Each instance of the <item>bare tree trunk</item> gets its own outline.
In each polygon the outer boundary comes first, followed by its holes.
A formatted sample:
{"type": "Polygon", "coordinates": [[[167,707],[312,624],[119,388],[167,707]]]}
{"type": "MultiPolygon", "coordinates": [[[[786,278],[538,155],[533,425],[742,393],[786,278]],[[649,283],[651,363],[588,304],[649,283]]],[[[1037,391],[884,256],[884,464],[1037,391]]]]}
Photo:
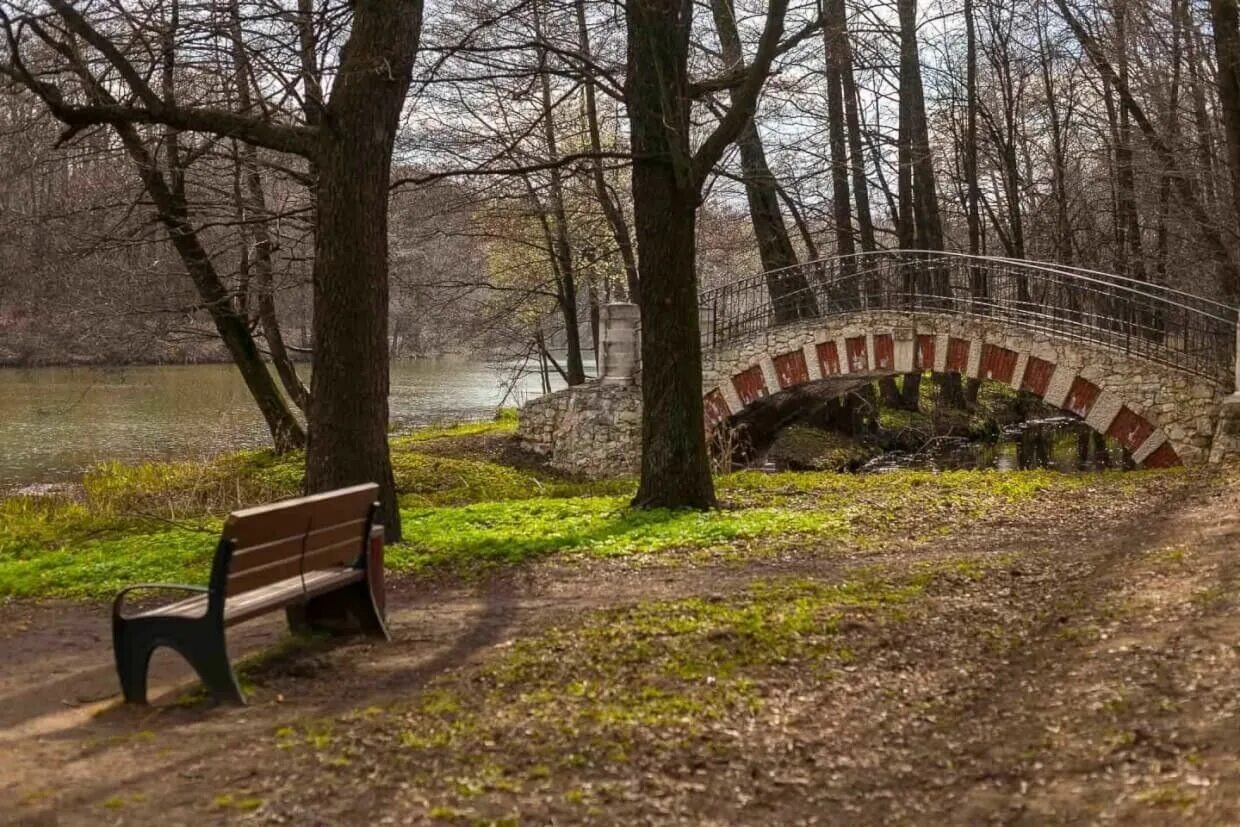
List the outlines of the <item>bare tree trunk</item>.
{"type": "Polygon", "coordinates": [[[856,246],[852,225],[849,185],[849,169],[846,146],[846,118],[843,99],[844,47],[842,43],[846,36],[844,28],[846,19],[843,0],[822,0],[821,13],[824,20],[823,36],[826,65],[827,107],[834,217],[837,253],[844,258],[841,272],[847,274],[855,264],[851,258],[855,253],[856,246]]]}
{"type": "MultiPolygon", "coordinates": [[[[980,189],[978,179],[977,66],[976,31],[973,0],[964,0],[964,11],[966,30],[966,131],[964,153],[964,170],[967,192],[966,196],[969,244],[969,252],[974,255],[980,254],[982,230],[980,211],[980,189]]],[[[987,292],[983,272],[980,284],[976,272],[973,277],[973,292],[975,296],[985,296],[987,292]]]]}
{"type": "Polygon", "coordinates": [[[247,318],[238,312],[190,220],[183,192],[174,174],[171,181],[163,175],[133,125],[121,124],[115,127],[128,153],[136,165],[139,175],[174,248],[178,254],[217,330],[266,422],[277,454],[306,446],[306,436],[264,364],[251,334],[247,318]]]}
{"type": "MultiPolygon", "coordinates": [[[[576,276],[564,197],[562,174],[560,167],[554,163],[559,157],[549,74],[547,70],[545,49],[539,49],[539,77],[541,90],[542,120],[548,158],[552,165],[549,171],[553,226],[552,253],[557,263],[559,304],[565,327],[567,349],[566,362],[567,382],[570,387],[583,384],[585,379],[581,345],[576,276]]],[[[541,22],[538,3],[532,5],[534,15],[535,37],[542,39],[541,22]]]]}
{"type": "Polygon", "coordinates": [[[851,163],[852,191],[857,217],[860,244],[862,252],[873,252],[878,250],[869,196],[869,186],[866,175],[865,153],[862,140],[857,87],[854,74],[851,44],[848,35],[846,6],[838,1],[837,15],[842,15],[837,23],[842,35],[839,41],[842,64],[841,81],[848,135],[849,154],[851,163]]]}
{"type": "MultiPolygon", "coordinates": [[[[1050,127],[1052,175],[1056,206],[1056,261],[1071,265],[1074,259],[1073,228],[1070,220],[1067,187],[1067,155],[1065,143],[1066,125],[1061,122],[1059,98],[1053,76],[1053,48],[1048,42],[1043,28],[1039,25],[1038,32],[1041,72],[1050,127]]],[[[1070,97],[1067,106],[1072,106],[1070,97]]]]}
{"type": "MultiPolygon", "coordinates": [[[[245,185],[242,207],[248,215],[244,226],[248,229],[253,252],[249,259],[258,277],[258,315],[272,360],[285,391],[300,410],[307,411],[309,392],[301,380],[285,344],[280,326],[275,302],[272,251],[273,246],[266,218],[268,214],[262,178],[259,169],[257,150],[251,143],[239,142],[237,149],[245,185]]],[[[240,13],[237,0],[230,2],[230,35],[233,47],[234,77],[240,111],[249,113],[252,108],[249,59],[244,46],[240,13]]]]}
{"type": "MultiPolygon", "coordinates": [[[[607,186],[601,156],[602,146],[595,87],[596,83],[587,62],[584,86],[585,112],[591,152],[595,155],[591,162],[591,178],[595,192],[621,256],[626,276],[628,301],[637,302],[639,294],[639,274],[627,220],[620,206],[607,186]]],[[[575,5],[579,35],[579,48],[584,58],[589,62],[592,58],[588,26],[585,10],[585,0],[576,0],[575,5]]]]}
{"type": "MultiPolygon", "coordinates": [[[[1130,115],[1127,107],[1120,106],[1119,113],[1116,151],[1117,179],[1120,213],[1120,219],[1124,225],[1124,236],[1128,249],[1125,256],[1128,267],[1122,274],[1142,281],[1146,280],[1142,235],[1136,197],[1130,115]]],[[[1128,88],[1128,0],[1118,0],[1114,4],[1118,85],[1128,88]]]]}
{"type": "MultiPolygon", "coordinates": [[[[797,264],[797,257],[789,236],[780,205],[777,184],[767,162],[764,148],[755,121],[751,118],[744,126],[735,141],[740,155],[749,209],[763,268],[767,273],[768,289],[776,322],[782,323],[804,318],[815,318],[818,314],[817,302],[803,273],[787,269],[797,264]]],[[[731,69],[744,69],[744,60],[731,0],[711,0],[711,6],[725,64],[731,69]]]]}
{"type": "Polygon", "coordinates": [[[1196,135],[1201,189],[1204,207],[1208,210],[1213,208],[1217,199],[1215,187],[1215,160],[1212,124],[1207,108],[1205,84],[1202,80],[1202,60],[1198,48],[1200,33],[1192,12],[1193,4],[1185,2],[1182,8],[1185,32],[1185,47],[1196,135]]]}

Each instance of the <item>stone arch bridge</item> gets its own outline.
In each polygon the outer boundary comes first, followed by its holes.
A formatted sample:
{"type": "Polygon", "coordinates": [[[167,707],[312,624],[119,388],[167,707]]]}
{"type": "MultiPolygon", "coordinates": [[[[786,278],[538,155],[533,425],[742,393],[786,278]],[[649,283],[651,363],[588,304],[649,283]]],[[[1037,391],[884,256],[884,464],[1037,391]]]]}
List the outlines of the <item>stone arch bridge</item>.
{"type": "MultiPolygon", "coordinates": [[[[939,252],[887,251],[820,261],[742,279],[704,293],[700,299],[705,426],[711,430],[769,396],[816,382],[869,379],[912,372],[952,373],[1006,383],[1080,417],[1094,429],[1121,442],[1145,468],[1217,461],[1240,450],[1236,426],[1237,309],[1207,298],[1117,276],[1059,265],[939,252]]],[[[632,469],[638,456],[640,396],[633,385],[637,337],[635,308],[613,306],[603,330],[603,378],[597,383],[535,400],[523,410],[520,434],[530,447],[550,454],[556,466],[587,473],[632,469]]]]}

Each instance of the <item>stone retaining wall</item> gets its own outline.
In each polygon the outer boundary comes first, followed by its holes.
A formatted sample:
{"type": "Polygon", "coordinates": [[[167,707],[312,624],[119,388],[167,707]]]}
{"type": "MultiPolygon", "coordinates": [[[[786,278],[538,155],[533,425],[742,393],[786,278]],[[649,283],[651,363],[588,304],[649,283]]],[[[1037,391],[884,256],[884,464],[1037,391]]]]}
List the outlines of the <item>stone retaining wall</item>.
{"type": "Polygon", "coordinates": [[[635,473],[640,469],[641,389],[632,386],[606,385],[594,382],[531,400],[521,408],[517,435],[525,447],[548,459],[553,468],[586,477],[603,477],[635,473]]]}

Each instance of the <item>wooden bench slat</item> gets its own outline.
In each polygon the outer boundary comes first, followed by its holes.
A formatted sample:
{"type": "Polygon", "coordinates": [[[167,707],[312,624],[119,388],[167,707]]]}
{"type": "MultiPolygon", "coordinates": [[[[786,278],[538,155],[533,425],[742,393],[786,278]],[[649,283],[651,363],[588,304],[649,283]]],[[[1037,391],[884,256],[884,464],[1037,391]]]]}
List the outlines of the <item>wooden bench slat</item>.
{"type": "Polygon", "coordinates": [[[235,512],[227,518],[223,531],[224,536],[234,542],[234,551],[263,545],[292,537],[304,537],[311,524],[313,505],[302,500],[295,500],[287,503],[235,512]]]}
{"type": "Polygon", "coordinates": [[[301,555],[297,555],[259,568],[253,568],[238,572],[230,573],[227,582],[226,596],[232,597],[295,577],[299,578],[303,571],[301,555]]]}
{"type": "Polygon", "coordinates": [[[230,574],[235,575],[250,569],[260,568],[285,559],[295,559],[301,556],[305,543],[305,534],[303,533],[262,544],[248,547],[234,551],[230,566],[230,574]]]}
{"type": "Polygon", "coordinates": [[[371,505],[377,498],[377,491],[373,485],[365,485],[333,492],[331,497],[323,497],[311,504],[313,511],[313,523],[309,528],[313,530],[355,520],[366,515],[371,505]]]}
{"type": "Polygon", "coordinates": [[[361,543],[357,537],[338,541],[331,545],[323,546],[313,551],[307,551],[304,557],[303,571],[308,573],[321,569],[353,564],[362,552],[361,543]]]}
{"type": "Polygon", "coordinates": [[[327,524],[321,519],[316,518],[314,526],[306,536],[306,550],[314,550],[322,546],[334,544],[342,539],[350,539],[354,541],[359,541],[367,523],[367,514],[361,514],[349,519],[327,524]]]}
{"type": "Polygon", "coordinates": [[[325,570],[309,573],[304,577],[307,596],[310,597],[330,591],[348,583],[360,582],[365,579],[365,572],[359,569],[348,568],[325,570]]]}
{"type": "Polygon", "coordinates": [[[302,602],[304,598],[304,590],[301,577],[298,575],[231,598],[225,603],[224,621],[226,625],[232,625],[276,609],[302,602]]]}
{"type": "Polygon", "coordinates": [[[205,614],[209,597],[204,594],[198,596],[187,598],[165,606],[145,611],[135,615],[136,618],[159,617],[183,617],[190,618],[199,617],[205,614]]]}

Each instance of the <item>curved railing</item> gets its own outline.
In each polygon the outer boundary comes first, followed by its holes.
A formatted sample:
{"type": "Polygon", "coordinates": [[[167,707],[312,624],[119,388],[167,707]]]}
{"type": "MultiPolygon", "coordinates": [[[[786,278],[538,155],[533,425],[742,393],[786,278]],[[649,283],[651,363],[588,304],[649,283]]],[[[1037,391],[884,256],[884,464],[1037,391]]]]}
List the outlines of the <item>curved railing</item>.
{"type": "Polygon", "coordinates": [[[821,260],[751,276],[702,293],[700,304],[704,349],[716,349],[753,333],[806,320],[869,310],[918,311],[968,315],[1141,356],[1191,373],[1230,382],[1236,350],[1237,311],[1236,307],[1159,285],[1074,267],[1020,260],[931,251],[882,251],[821,260]]]}

